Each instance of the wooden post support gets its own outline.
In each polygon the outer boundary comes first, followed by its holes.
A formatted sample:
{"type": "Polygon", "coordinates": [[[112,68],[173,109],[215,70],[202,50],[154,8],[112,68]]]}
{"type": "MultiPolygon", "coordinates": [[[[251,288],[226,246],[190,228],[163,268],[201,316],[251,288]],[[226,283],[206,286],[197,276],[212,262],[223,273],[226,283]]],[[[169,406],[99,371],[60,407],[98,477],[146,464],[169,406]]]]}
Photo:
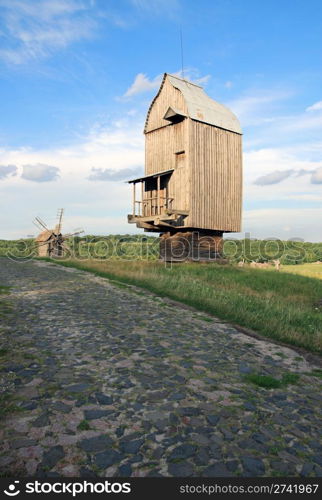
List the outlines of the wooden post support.
{"type": "Polygon", "coordinates": [[[228,263],[223,257],[223,246],[222,233],[214,234],[195,231],[193,232],[164,233],[160,239],[160,258],[165,261],[182,262],[186,261],[205,262],[213,262],[228,263]]]}
{"type": "Polygon", "coordinates": [[[135,216],[135,203],[136,199],[135,201],[136,195],[136,184],[134,181],[133,186],[133,216],[135,216]]]}
{"type": "Polygon", "coordinates": [[[157,179],[157,195],[158,199],[157,201],[158,205],[157,212],[159,214],[161,213],[160,194],[160,188],[161,190],[160,186],[161,182],[160,184],[160,176],[158,176],[157,179]]]}

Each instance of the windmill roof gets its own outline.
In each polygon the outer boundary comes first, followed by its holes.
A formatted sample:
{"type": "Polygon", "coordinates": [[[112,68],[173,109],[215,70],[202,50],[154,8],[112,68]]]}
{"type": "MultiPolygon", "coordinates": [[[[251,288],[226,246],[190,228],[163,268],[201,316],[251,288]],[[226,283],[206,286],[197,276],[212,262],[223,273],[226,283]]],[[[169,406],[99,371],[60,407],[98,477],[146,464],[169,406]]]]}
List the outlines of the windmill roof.
{"type": "Polygon", "coordinates": [[[45,230],[39,234],[36,238],[36,241],[39,242],[45,242],[45,241],[49,240],[53,233],[53,231],[51,230],[45,230]]]}
{"type": "Polygon", "coordinates": [[[192,119],[215,126],[230,131],[242,134],[242,130],[239,121],[230,109],[209,97],[204,91],[202,87],[194,83],[170,74],[165,73],[160,89],[156,97],[151,104],[150,109],[161,90],[166,79],[167,78],[172,85],[181,92],[185,100],[188,112],[188,116],[192,119]]]}

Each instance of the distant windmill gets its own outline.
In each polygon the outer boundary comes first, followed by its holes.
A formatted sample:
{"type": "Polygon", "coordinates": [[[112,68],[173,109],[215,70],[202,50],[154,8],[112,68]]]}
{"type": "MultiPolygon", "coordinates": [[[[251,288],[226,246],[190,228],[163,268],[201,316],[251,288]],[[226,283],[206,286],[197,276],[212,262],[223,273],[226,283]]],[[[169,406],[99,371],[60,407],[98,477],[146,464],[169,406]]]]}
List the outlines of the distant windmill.
{"type": "Polygon", "coordinates": [[[64,210],[63,208],[59,209],[57,214],[58,222],[54,229],[49,229],[45,223],[41,218],[37,216],[33,222],[38,228],[42,230],[35,240],[39,257],[59,257],[64,255],[64,253],[68,248],[64,242],[69,238],[84,232],[82,229],[75,230],[75,233],[62,234],[62,221],[64,210]]]}

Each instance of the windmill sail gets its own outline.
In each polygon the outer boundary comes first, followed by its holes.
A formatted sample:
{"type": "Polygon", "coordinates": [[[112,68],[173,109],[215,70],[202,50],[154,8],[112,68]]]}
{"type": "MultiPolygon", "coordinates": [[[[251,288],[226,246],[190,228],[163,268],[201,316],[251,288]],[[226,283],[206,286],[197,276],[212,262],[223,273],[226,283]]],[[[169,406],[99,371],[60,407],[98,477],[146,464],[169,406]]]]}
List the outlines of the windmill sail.
{"type": "Polygon", "coordinates": [[[56,227],[56,231],[58,235],[61,231],[62,223],[62,219],[64,211],[64,210],[62,207],[60,210],[59,208],[57,215],[58,219],[58,223],[56,227]]]}

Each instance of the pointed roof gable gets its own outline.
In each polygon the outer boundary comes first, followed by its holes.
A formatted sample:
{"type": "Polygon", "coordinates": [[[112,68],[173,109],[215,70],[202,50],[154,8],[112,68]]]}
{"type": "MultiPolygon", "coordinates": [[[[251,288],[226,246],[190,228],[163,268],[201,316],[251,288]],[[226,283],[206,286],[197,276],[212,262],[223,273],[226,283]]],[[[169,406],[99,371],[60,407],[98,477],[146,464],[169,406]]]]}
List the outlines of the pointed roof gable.
{"type": "MultiPolygon", "coordinates": [[[[165,80],[168,79],[172,86],[180,91],[184,98],[188,111],[188,116],[192,119],[240,134],[242,134],[241,126],[236,116],[226,107],[210,98],[204,91],[202,87],[186,80],[179,78],[176,76],[165,73],[159,90],[152,102],[148,112],[145,127],[146,132],[150,112],[155,101],[159,95],[163,87],[165,80]]],[[[180,111],[179,113],[184,116],[180,111]]]]}

